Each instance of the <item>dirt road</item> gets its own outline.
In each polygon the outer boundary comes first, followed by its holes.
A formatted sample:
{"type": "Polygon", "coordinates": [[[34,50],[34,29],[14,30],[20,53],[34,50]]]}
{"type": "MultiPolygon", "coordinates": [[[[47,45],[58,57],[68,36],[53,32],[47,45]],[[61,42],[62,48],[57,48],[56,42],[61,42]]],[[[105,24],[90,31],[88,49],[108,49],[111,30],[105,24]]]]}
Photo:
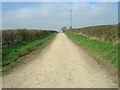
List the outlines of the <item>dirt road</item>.
{"type": "Polygon", "coordinates": [[[90,55],[88,54],[82,49],[78,46],[76,45],[70,40],[62,33],[59,33],[53,42],[42,51],[42,52],[37,54],[35,58],[34,56],[31,61],[21,66],[11,73],[7,75],[3,76],[3,87],[6,88],[50,88],[113,88],[117,87],[117,73],[115,77],[104,68],[101,67],[101,65],[97,64],[96,60],[90,55]]]}

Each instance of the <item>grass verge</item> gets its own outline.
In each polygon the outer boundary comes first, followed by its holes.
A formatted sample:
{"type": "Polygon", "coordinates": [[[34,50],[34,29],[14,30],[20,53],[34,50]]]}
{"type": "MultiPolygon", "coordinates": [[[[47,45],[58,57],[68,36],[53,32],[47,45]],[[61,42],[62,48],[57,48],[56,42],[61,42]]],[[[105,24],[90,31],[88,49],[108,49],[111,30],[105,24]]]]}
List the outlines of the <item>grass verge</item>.
{"type": "Polygon", "coordinates": [[[56,33],[51,33],[46,35],[43,37],[36,40],[23,42],[19,42],[15,44],[10,47],[7,47],[3,48],[2,53],[2,58],[3,62],[2,60],[3,73],[8,72],[8,71],[16,66],[17,66],[22,63],[24,63],[24,60],[19,60],[20,58],[28,54],[33,51],[38,50],[36,49],[40,49],[48,43],[57,33],[55,32],[56,33]]]}
{"type": "Polygon", "coordinates": [[[114,44],[109,42],[104,42],[99,40],[91,39],[85,36],[82,36],[82,35],[69,32],[65,32],[66,35],[73,40],[79,44],[80,44],[80,46],[87,48],[87,49],[97,55],[101,58],[108,61],[112,64],[114,64],[119,70],[120,68],[120,63],[117,61],[119,61],[118,54],[118,44],[114,44]]]}

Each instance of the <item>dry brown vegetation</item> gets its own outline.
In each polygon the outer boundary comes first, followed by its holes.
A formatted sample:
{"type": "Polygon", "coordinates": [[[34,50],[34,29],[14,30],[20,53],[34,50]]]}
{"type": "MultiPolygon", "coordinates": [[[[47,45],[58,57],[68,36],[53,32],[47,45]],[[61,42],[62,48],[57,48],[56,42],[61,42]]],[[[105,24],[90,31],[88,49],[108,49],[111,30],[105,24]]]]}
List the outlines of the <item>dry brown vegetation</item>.
{"type": "Polygon", "coordinates": [[[11,46],[11,45],[16,43],[17,42],[29,41],[38,39],[39,38],[40,38],[49,33],[55,32],[56,31],[46,30],[38,30],[24,29],[17,29],[15,30],[2,30],[2,44],[3,48],[5,46],[11,46]]]}
{"type": "Polygon", "coordinates": [[[91,38],[100,40],[104,41],[108,41],[114,43],[118,43],[118,25],[102,25],[98,26],[94,26],[82,28],[70,29],[67,30],[69,31],[80,34],[84,35],[91,38]]]}

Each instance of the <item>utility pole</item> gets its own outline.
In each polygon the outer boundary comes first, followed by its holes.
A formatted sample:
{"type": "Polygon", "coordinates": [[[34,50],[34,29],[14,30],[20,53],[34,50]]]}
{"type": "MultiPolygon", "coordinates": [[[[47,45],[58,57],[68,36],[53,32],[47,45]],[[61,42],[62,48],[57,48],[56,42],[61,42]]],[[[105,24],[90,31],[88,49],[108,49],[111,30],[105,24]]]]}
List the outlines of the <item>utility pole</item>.
{"type": "Polygon", "coordinates": [[[70,29],[72,29],[72,8],[70,11],[70,29]]]}

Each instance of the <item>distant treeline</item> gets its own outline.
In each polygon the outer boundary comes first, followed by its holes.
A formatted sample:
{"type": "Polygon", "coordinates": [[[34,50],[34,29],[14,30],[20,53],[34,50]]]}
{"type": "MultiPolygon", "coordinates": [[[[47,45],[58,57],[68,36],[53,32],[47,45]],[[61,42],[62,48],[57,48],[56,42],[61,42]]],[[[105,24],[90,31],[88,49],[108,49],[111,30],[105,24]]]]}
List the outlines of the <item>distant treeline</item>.
{"type": "Polygon", "coordinates": [[[99,26],[94,26],[82,28],[72,29],[68,29],[68,31],[80,34],[84,35],[91,38],[100,40],[104,41],[108,41],[114,43],[118,43],[118,27],[120,27],[120,24],[119,26],[117,25],[101,25],[99,26]]]}
{"type": "Polygon", "coordinates": [[[15,30],[2,30],[2,45],[3,47],[8,46],[12,46],[10,45],[17,43],[15,42],[19,42],[28,41],[35,40],[42,37],[47,34],[55,32],[56,31],[48,30],[38,30],[24,29],[17,29],[15,30]]]}

